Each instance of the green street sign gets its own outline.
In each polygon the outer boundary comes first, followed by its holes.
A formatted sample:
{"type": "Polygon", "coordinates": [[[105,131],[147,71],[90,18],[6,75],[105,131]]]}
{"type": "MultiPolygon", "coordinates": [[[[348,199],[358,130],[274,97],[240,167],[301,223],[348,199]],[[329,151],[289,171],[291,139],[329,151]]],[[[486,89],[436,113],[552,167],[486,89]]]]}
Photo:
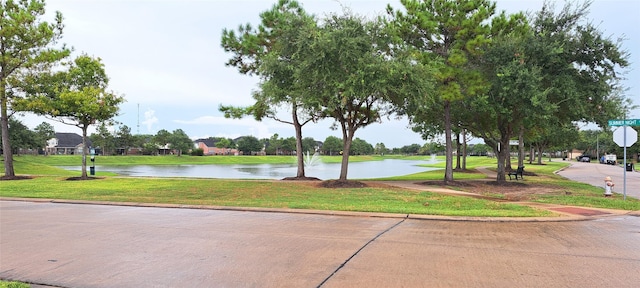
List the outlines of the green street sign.
{"type": "Polygon", "coordinates": [[[608,120],[608,126],[640,126],[640,119],[628,119],[624,120],[616,119],[614,120],[608,120]]]}

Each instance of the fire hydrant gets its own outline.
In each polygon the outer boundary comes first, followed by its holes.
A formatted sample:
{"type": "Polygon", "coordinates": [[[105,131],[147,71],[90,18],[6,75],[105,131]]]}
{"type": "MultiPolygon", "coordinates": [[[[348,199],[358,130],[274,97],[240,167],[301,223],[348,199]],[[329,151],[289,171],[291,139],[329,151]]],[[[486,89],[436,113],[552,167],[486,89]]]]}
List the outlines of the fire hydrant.
{"type": "Polygon", "coordinates": [[[607,197],[611,197],[612,195],[613,188],[615,185],[612,181],[611,177],[608,176],[604,178],[605,184],[605,191],[604,196],[607,197]]]}

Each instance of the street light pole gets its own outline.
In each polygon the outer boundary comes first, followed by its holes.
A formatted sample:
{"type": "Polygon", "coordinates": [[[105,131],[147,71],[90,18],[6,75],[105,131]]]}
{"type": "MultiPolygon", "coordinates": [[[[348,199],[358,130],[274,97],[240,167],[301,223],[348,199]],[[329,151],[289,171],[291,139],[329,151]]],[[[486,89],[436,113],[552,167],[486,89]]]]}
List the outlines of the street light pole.
{"type": "Polygon", "coordinates": [[[626,200],[626,179],[627,153],[627,149],[626,145],[627,141],[626,124],[626,106],[625,109],[623,118],[624,122],[623,123],[624,125],[622,126],[624,130],[624,142],[625,144],[623,150],[623,172],[623,200],[626,200]]]}
{"type": "Polygon", "coordinates": [[[600,160],[600,141],[598,141],[598,136],[599,138],[600,134],[599,132],[596,132],[596,158],[599,162],[600,160]]]}

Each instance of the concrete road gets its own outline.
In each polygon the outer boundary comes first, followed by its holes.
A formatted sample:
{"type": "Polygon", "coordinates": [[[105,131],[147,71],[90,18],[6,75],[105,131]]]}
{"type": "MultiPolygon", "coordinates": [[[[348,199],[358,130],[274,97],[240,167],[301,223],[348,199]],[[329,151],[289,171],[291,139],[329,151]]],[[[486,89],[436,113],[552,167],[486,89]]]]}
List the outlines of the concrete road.
{"type": "MultiPolygon", "coordinates": [[[[624,180],[625,171],[626,173],[626,196],[640,199],[640,172],[634,171],[628,172],[620,166],[609,165],[597,163],[573,162],[572,161],[571,166],[559,172],[558,174],[569,179],[576,181],[590,184],[594,186],[602,187],[604,192],[604,178],[607,176],[611,177],[615,184],[614,191],[616,193],[623,194],[624,180]]],[[[640,169],[640,167],[633,167],[636,169],[640,169]]]]}
{"type": "Polygon", "coordinates": [[[132,207],[0,201],[0,278],[18,280],[61,287],[636,287],[640,281],[640,216],[610,216],[591,221],[557,222],[481,222],[428,220],[208,210],[132,207]]]}

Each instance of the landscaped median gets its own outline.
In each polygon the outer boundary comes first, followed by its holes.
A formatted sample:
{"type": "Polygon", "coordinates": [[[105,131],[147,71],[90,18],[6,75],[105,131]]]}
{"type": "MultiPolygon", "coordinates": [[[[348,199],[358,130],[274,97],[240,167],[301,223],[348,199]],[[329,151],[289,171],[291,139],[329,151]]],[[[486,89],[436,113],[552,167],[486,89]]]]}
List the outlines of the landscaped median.
{"type": "MultiPolygon", "coordinates": [[[[31,175],[32,179],[5,181],[0,181],[0,197],[80,200],[95,201],[225,206],[328,210],[454,216],[487,217],[552,217],[556,214],[517,203],[523,201],[627,210],[640,210],[640,200],[634,199],[603,198],[601,188],[569,181],[552,173],[564,164],[558,162],[527,166],[527,172],[533,172],[536,176],[526,176],[526,181],[512,182],[506,186],[487,185],[482,174],[472,169],[476,165],[487,165],[487,158],[476,158],[468,161],[469,172],[455,174],[455,178],[472,184],[471,186],[453,186],[448,188],[462,191],[471,190],[485,199],[430,192],[428,186],[422,191],[391,186],[374,181],[367,181],[368,187],[360,188],[323,188],[320,181],[239,180],[177,178],[130,178],[110,176],[98,174],[98,179],[83,181],[68,181],[69,176],[77,176],[77,172],[67,171],[31,160],[53,161],[56,157],[25,157],[16,160],[16,172],[31,175]],[[512,192],[531,191],[548,191],[544,193],[521,193],[526,199],[509,199],[512,192]]],[[[433,181],[442,179],[442,171],[429,171],[385,180],[433,181]]],[[[114,162],[120,157],[105,157],[114,162]]]]}

